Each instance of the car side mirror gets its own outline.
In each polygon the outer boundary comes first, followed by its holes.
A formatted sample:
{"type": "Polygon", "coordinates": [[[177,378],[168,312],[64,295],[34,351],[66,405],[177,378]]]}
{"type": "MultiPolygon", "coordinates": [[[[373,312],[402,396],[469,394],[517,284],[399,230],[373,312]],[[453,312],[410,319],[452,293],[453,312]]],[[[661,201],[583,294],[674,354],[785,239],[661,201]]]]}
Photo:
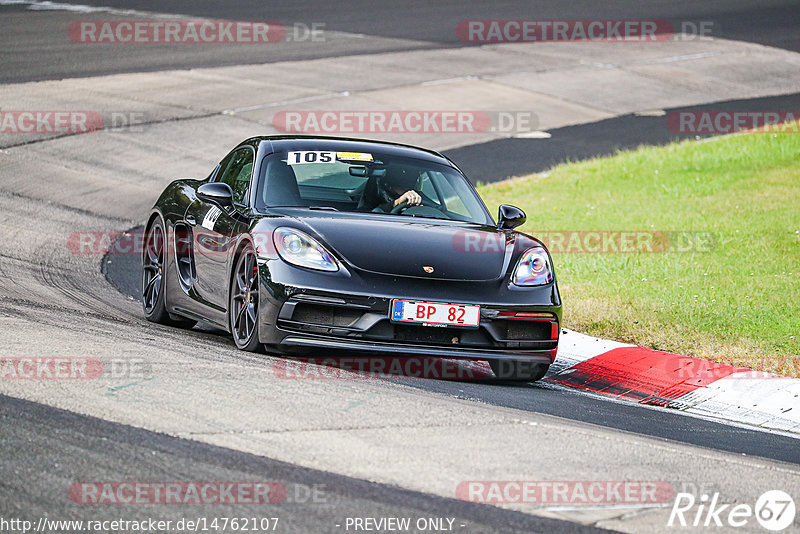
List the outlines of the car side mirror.
{"type": "Polygon", "coordinates": [[[500,205],[498,212],[498,229],[505,230],[509,230],[517,227],[525,223],[526,219],[526,214],[520,209],[514,206],[508,205],[500,205]]]}
{"type": "Polygon", "coordinates": [[[197,197],[204,201],[213,203],[223,208],[233,207],[233,193],[229,185],[221,182],[212,182],[201,185],[197,190],[197,197]]]}

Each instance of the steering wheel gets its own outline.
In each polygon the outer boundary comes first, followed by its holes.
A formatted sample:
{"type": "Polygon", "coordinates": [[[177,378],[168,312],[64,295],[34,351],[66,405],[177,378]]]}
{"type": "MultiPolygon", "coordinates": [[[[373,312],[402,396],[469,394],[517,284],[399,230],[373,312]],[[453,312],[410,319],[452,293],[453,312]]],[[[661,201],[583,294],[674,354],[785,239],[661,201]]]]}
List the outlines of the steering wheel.
{"type": "Polygon", "coordinates": [[[402,202],[393,208],[390,212],[390,214],[399,214],[405,210],[421,206],[427,206],[435,209],[440,210],[440,206],[433,201],[422,195],[420,205],[409,206],[407,200],[402,202]]]}

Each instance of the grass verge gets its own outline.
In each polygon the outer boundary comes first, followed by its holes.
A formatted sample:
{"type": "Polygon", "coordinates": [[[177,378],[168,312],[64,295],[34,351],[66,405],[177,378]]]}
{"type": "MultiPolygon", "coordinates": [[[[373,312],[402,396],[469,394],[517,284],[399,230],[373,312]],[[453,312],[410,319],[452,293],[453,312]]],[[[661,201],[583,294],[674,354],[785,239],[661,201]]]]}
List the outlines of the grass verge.
{"type": "Polygon", "coordinates": [[[548,173],[479,187],[479,191],[489,207],[508,202],[524,209],[528,217],[522,231],[541,237],[551,249],[564,305],[564,325],[582,332],[649,347],[790,376],[800,375],[800,134],[753,133],[699,141],[685,141],[661,147],[643,147],[608,157],[557,166],[548,173]]]}

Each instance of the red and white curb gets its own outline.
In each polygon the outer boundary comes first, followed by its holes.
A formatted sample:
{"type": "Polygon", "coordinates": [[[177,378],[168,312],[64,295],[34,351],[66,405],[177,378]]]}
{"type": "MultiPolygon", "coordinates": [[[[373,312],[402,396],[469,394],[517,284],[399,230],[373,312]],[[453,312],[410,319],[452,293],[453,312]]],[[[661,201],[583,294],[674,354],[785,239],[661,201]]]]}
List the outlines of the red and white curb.
{"type": "Polygon", "coordinates": [[[784,377],[680,355],[597,338],[563,329],[556,360],[545,381],[649,405],[658,405],[705,417],[724,420],[776,430],[800,433],[800,379],[784,377]]]}

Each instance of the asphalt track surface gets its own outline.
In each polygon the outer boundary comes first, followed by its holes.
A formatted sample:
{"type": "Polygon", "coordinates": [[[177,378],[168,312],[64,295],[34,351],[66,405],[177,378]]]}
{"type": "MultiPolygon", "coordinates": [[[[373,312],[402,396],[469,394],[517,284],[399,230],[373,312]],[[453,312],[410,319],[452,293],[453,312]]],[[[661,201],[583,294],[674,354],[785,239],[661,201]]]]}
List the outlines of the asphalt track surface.
{"type": "MultiPolygon", "coordinates": [[[[279,532],[342,532],[347,517],[448,517],[454,519],[455,530],[489,533],[546,532],[590,533],[604,530],[453,499],[447,499],[305,468],[224,448],[172,437],[0,395],[0,434],[4,452],[0,467],[4,473],[15,472],[15,477],[4,477],[3,487],[4,499],[0,500],[0,517],[22,516],[36,521],[38,517],[81,520],[87,516],[80,506],[64,498],[62,486],[69,481],[109,480],[154,481],[193,480],[277,482],[286,489],[285,501],[264,506],[250,505],[210,505],[163,506],[152,516],[177,523],[181,518],[214,517],[279,517],[279,532]],[[31,498],[32,489],[26,481],[45,477],[50,483],[49,491],[31,498]]],[[[118,520],[123,506],[110,506],[92,514],[92,520],[118,520]]],[[[142,511],[130,520],[147,517],[148,512],[142,511]]]]}
{"type": "MultiPolygon", "coordinates": [[[[620,430],[724,451],[800,464],[800,448],[797,437],[760,431],[682,415],[666,409],[656,409],[587,394],[548,384],[511,385],[489,379],[477,382],[422,379],[399,375],[393,379],[404,385],[439,394],[482,402],[491,405],[550,415],[620,430]]],[[[140,302],[140,260],[136,254],[110,254],[104,258],[103,269],[107,279],[121,292],[140,302]]],[[[227,333],[206,329],[204,334],[210,342],[231,345],[232,341],[227,333]]],[[[130,231],[141,232],[144,228],[138,227],[130,231]]]]}
{"type": "MultiPolygon", "coordinates": [[[[334,518],[352,516],[452,516],[464,521],[468,532],[590,531],[578,525],[487,506],[481,506],[309,468],[190,439],[169,436],[6,396],[0,396],[0,440],[4,453],[0,465],[0,516],[83,518],[88,512],[66,500],[63,489],[77,480],[277,480],[289,485],[325,484],[335,496],[333,509],[290,503],[279,509],[289,532],[338,532],[334,518]]],[[[588,2],[566,6],[549,3],[509,2],[496,3],[420,2],[401,4],[352,3],[347,5],[324,3],[235,2],[172,2],[170,13],[233,20],[275,19],[284,23],[324,21],[327,30],[365,34],[379,38],[366,41],[349,40],[336,49],[311,46],[230,51],[224,47],[135,49],[94,47],[69,48],[55,29],[7,22],[0,38],[0,80],[4,83],[129,72],[253,63],[398,50],[471,46],[457,41],[453,32],[440,31],[464,19],[539,18],[648,18],[674,21],[714,21],[718,36],[800,51],[798,2],[648,2],[588,2]]],[[[593,429],[597,427],[612,431],[609,439],[631,442],[653,438],[667,446],[683,443],[687,462],[728,452],[770,462],[793,474],[800,461],[800,442],[794,437],[683,416],[672,411],[617,402],[546,385],[509,386],[488,381],[475,383],[399,377],[385,380],[422,392],[433,407],[448,398],[504,410],[549,416],[593,429]]],[[[136,303],[122,302],[84,271],[71,272],[52,259],[35,262],[51,245],[46,242],[31,245],[30,257],[14,252],[0,255],[0,273],[7,282],[0,317],[14,325],[31,318],[51,332],[80,333],[79,341],[89,346],[118,334],[123,343],[140,343],[142,350],[157,352],[160,346],[192,354],[192,366],[230,365],[229,353],[244,366],[254,365],[246,355],[234,353],[229,337],[209,330],[151,329],[141,321],[136,303]],[[25,276],[43,280],[58,291],[62,299],[42,305],[24,290],[41,291],[25,276]]],[[[546,143],[511,138],[447,151],[474,179],[485,181],[547,168],[560,161],[601,155],[642,144],[661,144],[673,139],[663,128],[651,128],[658,118],[628,115],[594,123],[555,129],[546,143]],[[484,166],[485,153],[506,153],[502,168],[484,166]]],[[[138,256],[104,258],[103,273],[122,293],[137,298],[138,256]]],[[[797,109],[797,94],[780,97],[713,104],[700,108],[797,109]]],[[[24,194],[4,193],[0,201],[16,217],[33,214],[41,218],[41,205],[24,194]]],[[[196,515],[211,516],[242,512],[241,508],[200,509],[160,507],[153,514],[165,519],[196,515]]],[[[92,214],[71,208],[64,213],[46,212],[53,226],[86,224],[92,214]]],[[[6,21],[23,22],[33,16],[22,6],[0,6],[0,14],[6,21]]],[[[99,4],[157,12],[164,9],[161,2],[109,2],[99,4]]],[[[114,517],[129,510],[114,507],[91,509],[92,518],[114,517]]],[[[130,220],[124,217],[109,221],[119,229],[131,227],[130,220]]],[[[9,232],[10,252],[18,243],[9,232]]],[[[117,18],[103,13],[85,18],[117,18]]],[[[5,335],[13,341],[15,333],[8,329],[5,335]]],[[[602,450],[595,461],[604,464],[602,450]]]]}
{"type": "MultiPolygon", "coordinates": [[[[291,46],[193,46],[175,47],[154,45],[149,53],[143,54],[136,47],[122,48],[105,45],[76,47],[63,37],[63,29],[60,25],[30,27],[13,25],[0,35],[0,63],[6,66],[0,73],[0,82],[14,82],[179,68],[202,67],[336,56],[409,49],[472,46],[458,40],[454,29],[461,20],[533,19],[544,20],[587,19],[666,20],[678,29],[682,22],[712,22],[714,37],[753,42],[800,52],[800,2],[784,0],[752,2],[745,0],[720,0],[701,2],[662,0],[641,2],[611,1],[562,2],[511,0],[499,2],[424,1],[391,2],[353,1],[345,4],[316,0],[307,2],[243,0],[224,2],[183,0],[166,3],[154,0],[129,2],[124,0],[72,0],[64,3],[93,5],[225,20],[275,20],[287,26],[323,22],[325,30],[382,37],[377,41],[352,40],[344,48],[286,43],[291,46]]],[[[25,6],[0,7],[3,17],[17,17],[25,11],[25,6]]],[[[106,13],[88,13],[85,20],[102,20],[120,18],[106,13]]]]}
{"type": "MultiPolygon", "coordinates": [[[[459,41],[454,30],[448,33],[441,28],[455,28],[459,21],[475,19],[629,19],[668,20],[677,29],[682,22],[711,22],[714,37],[751,42],[800,52],[800,1],[777,0],[755,4],[740,0],[727,0],[703,3],[662,1],[632,3],[622,1],[569,3],[507,1],[502,3],[422,2],[389,3],[350,2],[345,9],[327,2],[260,2],[255,0],[230,2],[170,2],[168,8],[160,1],[68,1],[64,3],[222,20],[275,20],[289,27],[295,23],[309,27],[313,22],[324,22],[325,31],[370,36],[370,39],[348,38],[322,45],[310,42],[288,42],[263,45],[148,45],[143,54],[141,46],[83,45],[70,42],[62,30],[77,18],[73,12],[45,19],[36,28],[22,22],[38,15],[26,5],[0,5],[0,13],[10,22],[0,34],[0,84],[128,72],[142,72],[342,56],[419,49],[441,49],[476,45],[459,41]]],[[[644,144],[659,145],[682,139],[708,136],[676,133],[665,127],[665,117],[628,114],[596,122],[548,130],[550,139],[503,138],[444,151],[475,182],[488,183],[544,170],[564,161],[608,155],[644,144]]],[[[800,93],[789,95],[717,102],[695,106],[680,106],[680,111],[719,110],[800,110],[800,93]]],[[[85,13],[84,20],[125,19],[124,11],[85,13]]]]}

